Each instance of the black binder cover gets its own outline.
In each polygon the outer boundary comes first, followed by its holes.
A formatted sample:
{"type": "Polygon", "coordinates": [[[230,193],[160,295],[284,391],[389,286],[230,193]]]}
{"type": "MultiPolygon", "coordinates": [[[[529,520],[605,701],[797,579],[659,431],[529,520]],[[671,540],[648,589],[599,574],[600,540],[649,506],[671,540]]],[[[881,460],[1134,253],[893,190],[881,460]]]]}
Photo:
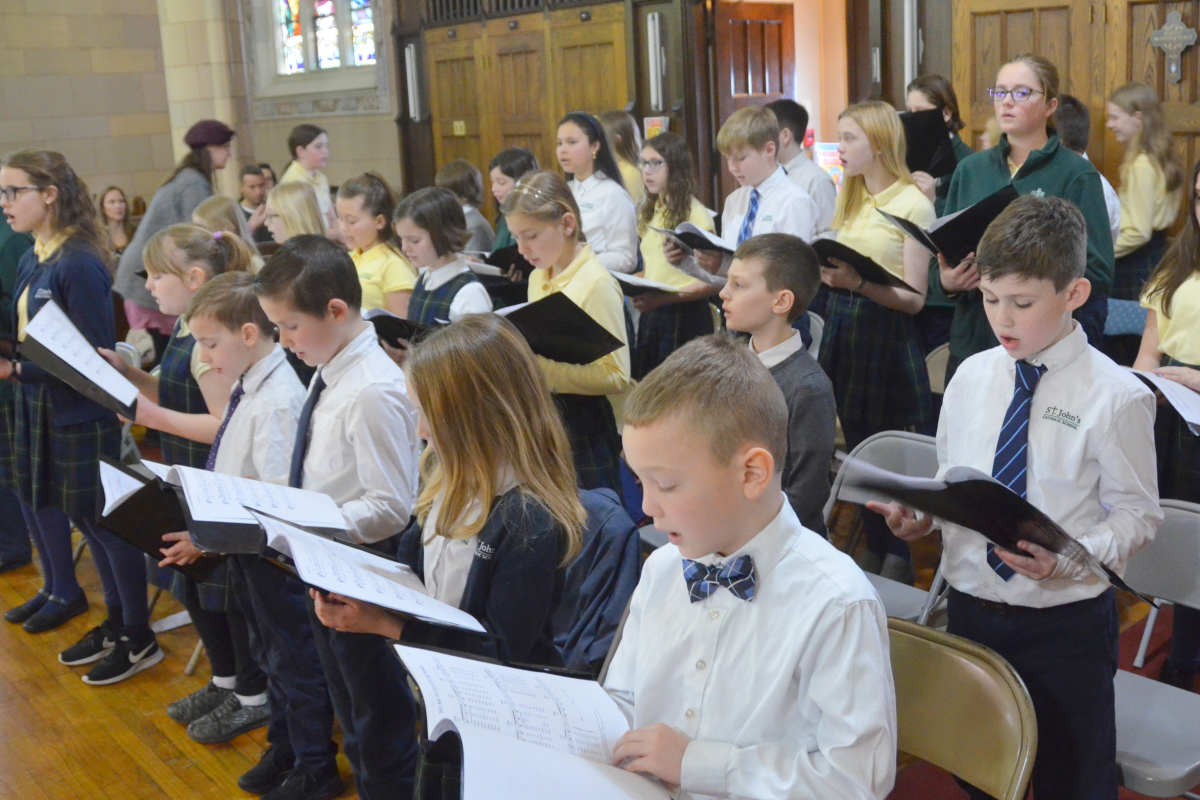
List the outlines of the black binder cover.
{"type": "MultiPolygon", "coordinates": [[[[143,487],[125,500],[107,516],[102,515],[105,503],[102,491],[98,499],[97,517],[100,526],[152,557],[157,562],[163,558],[161,550],[171,545],[161,539],[164,534],[192,529],[183,512],[183,504],[171,486],[145,476],[118,461],[101,456],[105,463],[144,483],[143,487]]],[[[171,565],[171,568],[198,582],[204,582],[224,560],[224,556],[207,556],[187,566],[171,565]]]]}
{"type": "Polygon", "coordinates": [[[198,521],[192,517],[182,486],[169,485],[177,497],[187,524],[186,528],[191,534],[194,543],[203,550],[214,553],[227,554],[261,554],[265,547],[266,537],[261,527],[256,523],[245,523],[198,521]]]}
{"type": "Polygon", "coordinates": [[[502,308],[527,302],[528,297],[528,280],[512,281],[504,276],[476,275],[487,291],[493,302],[494,308],[502,308]]]}
{"type": "Polygon", "coordinates": [[[372,309],[373,314],[369,312],[363,315],[375,326],[377,337],[385,341],[393,347],[400,348],[404,347],[402,340],[406,341],[410,344],[414,344],[431,330],[429,327],[404,319],[380,309],[372,309]]]}
{"type": "Polygon", "coordinates": [[[692,231],[679,232],[678,230],[656,229],[665,236],[672,238],[684,247],[688,254],[695,250],[700,250],[732,254],[736,251],[727,245],[722,246],[692,231]]]}
{"type": "MultiPolygon", "coordinates": [[[[915,292],[916,290],[887,270],[872,259],[833,239],[818,239],[811,244],[823,263],[827,264],[830,257],[846,262],[856,270],[860,276],[870,282],[915,292]]],[[[848,291],[831,289],[831,291],[848,291]]]]}
{"type": "Polygon", "coordinates": [[[572,364],[588,364],[620,348],[623,344],[562,292],[556,292],[539,300],[517,308],[505,316],[525,337],[534,353],[554,361],[572,364]]]}
{"type": "Polygon", "coordinates": [[[986,229],[1019,194],[1010,184],[966,209],[938,220],[927,231],[910,221],[876,209],[890,221],[935,254],[942,254],[950,266],[956,266],[976,249],[986,229]]]}
{"type": "Polygon", "coordinates": [[[905,131],[907,147],[906,162],[910,172],[923,171],[935,178],[943,177],[954,172],[957,164],[957,158],[954,153],[952,141],[941,110],[934,109],[920,112],[903,112],[899,115],[905,131]]]}
{"type": "Polygon", "coordinates": [[[30,337],[19,344],[20,354],[53,375],[90,400],[130,420],[136,418],[136,399],[132,405],[126,406],[32,337],[30,337]]]}
{"type": "MultiPolygon", "coordinates": [[[[514,244],[494,251],[484,259],[484,263],[498,268],[507,273],[512,267],[516,266],[520,273],[520,282],[527,282],[530,275],[535,268],[519,252],[518,245],[514,244]]],[[[499,276],[504,277],[507,281],[507,276],[499,276]]]]}

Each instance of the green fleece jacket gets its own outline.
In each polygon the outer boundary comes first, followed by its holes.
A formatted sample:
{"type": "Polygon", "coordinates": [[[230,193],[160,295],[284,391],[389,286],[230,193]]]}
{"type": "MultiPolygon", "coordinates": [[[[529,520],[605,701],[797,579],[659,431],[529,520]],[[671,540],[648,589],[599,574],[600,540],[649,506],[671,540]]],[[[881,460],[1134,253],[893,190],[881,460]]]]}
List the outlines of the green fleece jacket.
{"type": "MultiPolygon", "coordinates": [[[[1016,175],[1011,177],[1008,167],[1009,146],[1005,135],[997,146],[970,156],[959,163],[952,178],[945,209],[947,215],[968,207],[1011,183],[1019,193],[1061,197],[1075,203],[1083,213],[1088,231],[1086,277],[1091,281],[1093,295],[1107,295],[1111,287],[1114,271],[1113,245],[1100,176],[1091,163],[1061,146],[1056,133],[1052,132],[1044,147],[1031,153],[1016,175]]],[[[998,345],[985,315],[981,294],[977,289],[955,296],[956,307],[951,330],[950,353],[959,360],[998,345]]],[[[948,298],[942,287],[938,270],[932,268],[929,274],[930,300],[936,302],[948,298]]]]}

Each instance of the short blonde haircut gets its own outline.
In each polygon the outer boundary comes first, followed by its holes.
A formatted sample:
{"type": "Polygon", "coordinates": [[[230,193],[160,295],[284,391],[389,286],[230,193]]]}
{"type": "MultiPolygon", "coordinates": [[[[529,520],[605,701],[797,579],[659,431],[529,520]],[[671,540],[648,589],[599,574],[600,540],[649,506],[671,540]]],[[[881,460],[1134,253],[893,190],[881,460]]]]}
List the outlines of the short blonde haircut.
{"type": "Polygon", "coordinates": [[[261,335],[268,338],[273,337],[275,328],[266,315],[253,289],[254,279],[248,272],[230,272],[215,277],[203,285],[192,298],[184,317],[189,322],[196,317],[209,317],[230,331],[237,332],[247,323],[254,324],[259,330],[261,335]]]}
{"type": "Polygon", "coordinates": [[[201,203],[193,212],[193,218],[200,220],[199,224],[212,231],[222,231],[235,234],[246,242],[252,242],[252,235],[247,225],[245,216],[241,211],[237,202],[231,198],[221,195],[214,195],[201,203]]]}
{"type": "Polygon", "coordinates": [[[737,152],[748,148],[758,151],[763,150],[769,142],[777,144],[780,130],[778,121],[773,111],[767,108],[758,106],[750,106],[738,110],[731,115],[720,128],[717,139],[717,147],[722,156],[729,157],[737,152]]]}
{"type": "MultiPolygon", "coordinates": [[[[906,139],[903,126],[895,109],[884,101],[867,101],[850,106],[839,115],[839,120],[850,117],[862,129],[876,158],[887,173],[902,183],[912,183],[912,178],[906,163],[906,139]]],[[[838,195],[835,213],[831,228],[836,231],[855,217],[868,195],[864,177],[860,174],[844,178],[842,191],[838,195]]]]}
{"type": "Polygon", "coordinates": [[[461,541],[480,533],[498,490],[500,477],[509,471],[525,497],[544,508],[558,522],[564,537],[560,547],[566,563],[579,552],[587,515],[580,502],[569,441],[543,372],[523,336],[505,318],[490,314],[472,314],[434,332],[415,346],[405,363],[405,371],[428,423],[433,446],[425,450],[419,462],[423,488],[416,503],[417,520],[424,526],[437,496],[442,495],[436,534],[461,541]],[[483,513],[470,520],[470,508],[482,498],[483,513]]]}
{"type": "Polygon", "coordinates": [[[624,419],[626,427],[641,428],[674,416],[681,416],[696,435],[707,439],[711,453],[718,464],[727,465],[745,445],[761,446],[772,454],[777,475],[782,469],[786,455],[788,410],[782,393],[769,371],[742,341],[727,334],[715,334],[695,339],[673,353],[630,392],[625,402],[624,419]]]}
{"type": "Polygon", "coordinates": [[[249,246],[234,234],[214,232],[196,224],[177,224],[158,232],[149,239],[143,251],[143,262],[148,274],[169,274],[183,278],[191,264],[201,264],[211,277],[229,272],[252,272],[252,252],[249,246]],[[167,242],[174,246],[168,249],[167,242]]]}
{"type": "Polygon", "coordinates": [[[326,229],[317,199],[316,192],[311,184],[301,181],[294,181],[279,184],[268,194],[266,204],[281,217],[288,238],[305,234],[326,235],[326,229]]]}

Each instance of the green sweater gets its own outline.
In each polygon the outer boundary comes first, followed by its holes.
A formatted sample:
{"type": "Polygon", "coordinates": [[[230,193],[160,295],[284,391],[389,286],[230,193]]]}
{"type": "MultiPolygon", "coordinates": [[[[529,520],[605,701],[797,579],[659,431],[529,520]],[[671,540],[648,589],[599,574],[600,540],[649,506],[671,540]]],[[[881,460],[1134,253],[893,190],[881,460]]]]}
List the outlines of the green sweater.
{"type": "Polygon", "coordinates": [[[498,214],[495,232],[495,236],[492,247],[493,252],[516,243],[514,238],[508,228],[506,220],[502,214],[498,214]]]}
{"type": "MultiPolygon", "coordinates": [[[[943,216],[950,185],[952,181],[953,172],[937,179],[935,185],[935,211],[938,217],[943,216]]],[[[964,142],[958,133],[951,133],[950,137],[952,141],[953,149],[957,162],[961,162],[977,152],[964,142]]]]}
{"type": "MultiPolygon", "coordinates": [[[[17,298],[12,296],[16,285],[19,258],[33,245],[33,237],[27,233],[16,233],[10,227],[5,216],[0,213],[0,339],[15,341],[15,304],[17,298]]],[[[14,398],[14,385],[8,381],[0,381],[0,402],[11,402],[14,398]]]]}
{"type": "MultiPolygon", "coordinates": [[[[1114,271],[1113,243],[1099,174],[1090,162],[1060,146],[1057,134],[1052,132],[1044,148],[1032,152],[1014,177],[1010,177],[1008,162],[1010,148],[1004,135],[997,146],[970,156],[959,163],[951,182],[944,214],[952,214],[981,200],[1010,183],[1022,194],[1060,197],[1074,202],[1083,213],[1088,231],[1086,277],[1092,282],[1093,294],[1107,294],[1111,287],[1114,271]]],[[[985,314],[981,294],[977,289],[957,295],[949,351],[959,360],[998,345],[985,314]]],[[[935,303],[948,297],[942,288],[938,270],[932,268],[929,273],[930,299],[935,303]]]]}

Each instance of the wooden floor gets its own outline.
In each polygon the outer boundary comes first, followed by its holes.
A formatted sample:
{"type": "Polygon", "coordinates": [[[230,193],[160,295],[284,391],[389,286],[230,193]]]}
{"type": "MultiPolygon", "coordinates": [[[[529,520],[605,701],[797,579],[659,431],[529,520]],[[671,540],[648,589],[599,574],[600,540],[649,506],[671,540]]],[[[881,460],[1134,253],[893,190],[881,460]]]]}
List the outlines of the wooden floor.
{"type": "MultiPolygon", "coordinates": [[[[190,625],[159,635],[159,643],[167,655],[161,663],[122,683],[106,687],[90,687],[79,680],[88,667],[70,668],[57,663],[57,655],[105,617],[98,578],[86,551],[76,571],[92,603],[90,611],[57,630],[38,635],[25,634],[20,627],[0,621],[0,800],[131,800],[135,798],[252,798],[235,786],[239,776],[256,763],[265,744],[265,727],[222,745],[200,745],[189,739],[183,726],[171,720],[164,711],[169,703],[203,686],[211,672],[203,657],[193,678],[183,672],[198,638],[190,625]]],[[[7,609],[31,597],[42,584],[37,570],[31,566],[0,576],[0,608],[7,609]]],[[[153,614],[156,620],[182,609],[174,599],[164,593],[153,614]]],[[[341,771],[349,784],[350,771],[343,756],[339,756],[341,771]]],[[[343,797],[356,797],[351,786],[343,797]]]]}

